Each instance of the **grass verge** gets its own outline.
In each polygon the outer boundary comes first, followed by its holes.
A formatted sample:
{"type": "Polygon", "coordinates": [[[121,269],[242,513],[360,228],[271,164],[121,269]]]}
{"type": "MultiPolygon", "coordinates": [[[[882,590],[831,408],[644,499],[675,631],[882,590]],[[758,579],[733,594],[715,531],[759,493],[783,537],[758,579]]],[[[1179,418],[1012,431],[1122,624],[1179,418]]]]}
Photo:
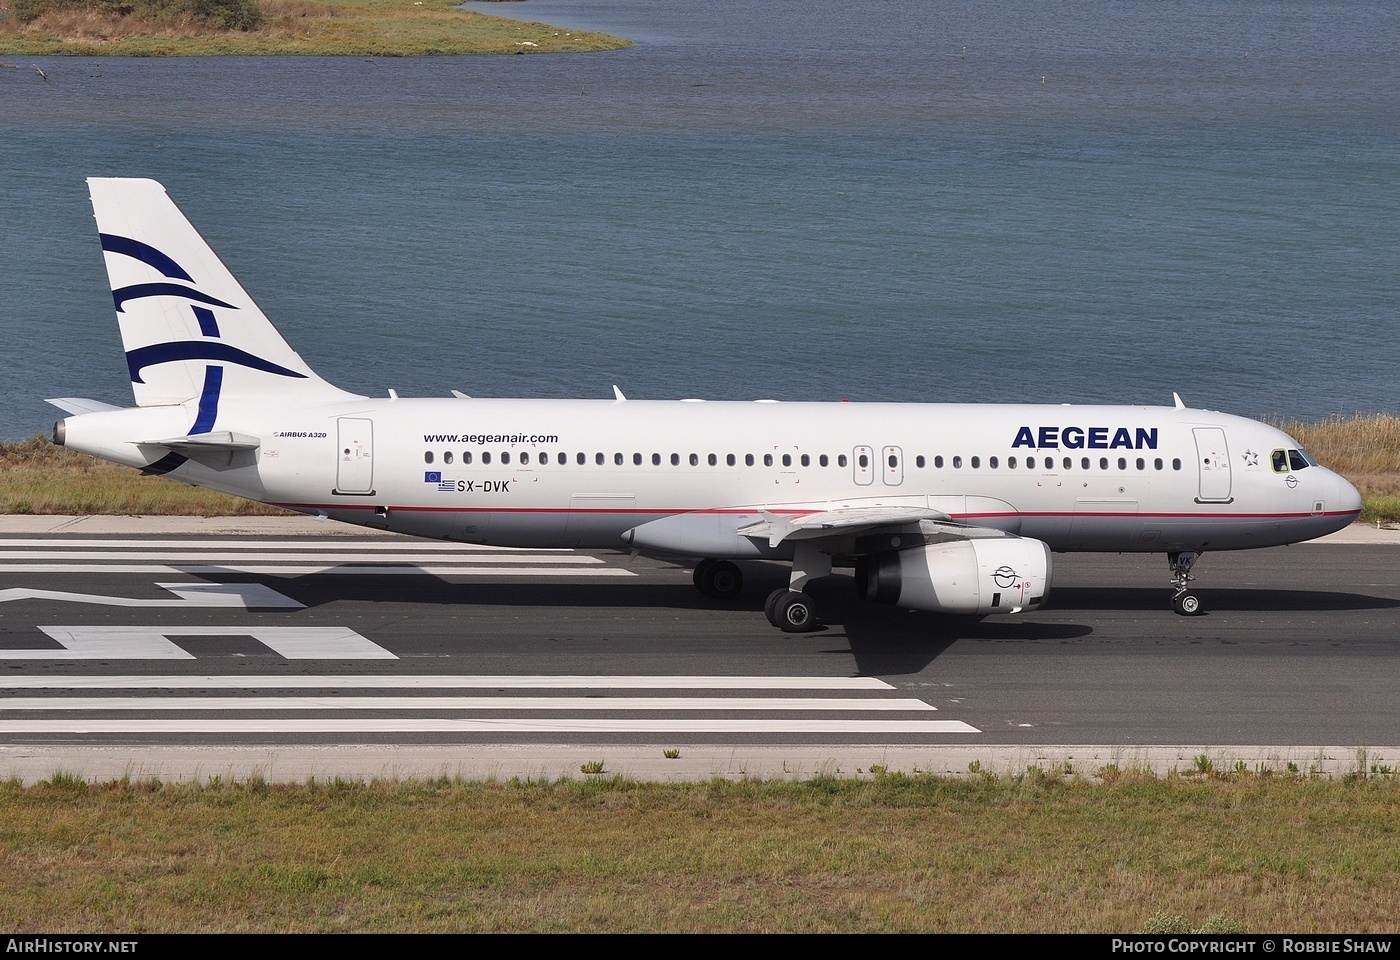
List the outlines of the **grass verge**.
{"type": "Polygon", "coordinates": [[[159,477],[141,475],[139,471],[55,446],[42,436],[23,441],[0,443],[0,514],[93,515],[241,516],[292,515],[287,511],[208,490],[194,488],[159,477]]]}
{"type": "Polygon", "coordinates": [[[56,5],[24,23],[16,11],[17,0],[0,0],[0,55],[168,56],[263,55],[415,56],[420,55],[588,52],[632,47],[632,42],[600,33],[565,29],[540,23],[515,21],[456,8],[453,0],[256,0],[260,25],[253,30],[217,29],[184,15],[155,17],[113,12],[138,7],[108,3],[89,8],[56,5]]]}
{"type": "Polygon", "coordinates": [[[1267,932],[1390,932],[1400,895],[1400,785],[1392,773],[1326,781],[1280,773],[1154,776],[1115,771],[1108,783],[1031,770],[1020,776],[953,778],[898,774],[855,779],[658,784],[595,778],[576,781],[332,781],[280,787],[260,780],[172,785],[151,781],[91,785],[69,772],[32,787],[0,783],[0,925],[12,931],[547,932],[1267,932]]]}
{"type": "MultiPolygon", "coordinates": [[[[276,515],[285,511],[160,479],[141,476],[135,471],[56,447],[40,436],[29,440],[0,443],[0,514],[87,515],[91,514],[188,515],[215,516],[276,515]]],[[[1308,422],[1276,419],[1268,421],[1293,436],[1325,465],[1347,477],[1361,492],[1365,502],[1360,520],[1370,523],[1400,523],[1400,416],[1372,415],[1308,422]]]]}

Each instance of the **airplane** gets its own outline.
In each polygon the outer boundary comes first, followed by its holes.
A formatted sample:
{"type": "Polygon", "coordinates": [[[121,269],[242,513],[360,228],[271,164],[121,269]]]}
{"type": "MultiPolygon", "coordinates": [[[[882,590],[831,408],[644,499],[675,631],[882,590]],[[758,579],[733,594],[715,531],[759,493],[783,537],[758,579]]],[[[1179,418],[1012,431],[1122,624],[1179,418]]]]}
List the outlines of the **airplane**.
{"type": "Polygon", "coordinates": [[[1349,481],[1320,465],[1288,434],[1258,421],[1184,406],[1141,406],[630,400],[615,387],[612,400],[445,398],[372,398],[347,392],[322,379],[288,344],[158,183],[149,179],[89,178],[90,191],[136,404],[127,408],[71,396],[48,401],[70,414],[54,426],[53,443],[158,475],[320,517],[426,538],[512,547],[608,548],[695,561],[694,585],[712,599],[734,598],[742,590],[741,560],[790,562],[788,585],[771,592],[764,609],[770,623],[788,633],[814,630],[818,616],[806,585],[850,565],[862,598],[914,610],[970,615],[1013,614],[1041,608],[1050,594],[1053,553],[1075,551],[1165,553],[1175,612],[1192,616],[1204,611],[1191,570],[1202,553],[1300,543],[1341,529],[1359,517],[1361,498],[1349,481]]]}

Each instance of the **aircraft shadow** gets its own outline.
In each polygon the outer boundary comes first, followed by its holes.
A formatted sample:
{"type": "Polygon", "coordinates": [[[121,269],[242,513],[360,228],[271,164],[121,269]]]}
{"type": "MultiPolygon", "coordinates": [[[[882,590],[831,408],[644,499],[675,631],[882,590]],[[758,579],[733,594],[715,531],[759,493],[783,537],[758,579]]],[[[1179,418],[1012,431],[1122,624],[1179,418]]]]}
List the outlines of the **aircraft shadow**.
{"type": "MultiPolygon", "coordinates": [[[[1160,612],[1170,620],[1169,591],[1160,587],[1057,587],[1043,611],[1051,620],[1033,614],[1023,617],[967,617],[899,609],[860,600],[851,576],[839,573],[811,584],[808,590],[816,604],[820,622],[812,632],[792,636],[846,641],[823,649],[822,654],[853,658],[859,676],[911,675],[921,672],[958,641],[1039,643],[1072,641],[1093,635],[1097,628],[1090,622],[1070,622],[1109,612],[1160,612]]],[[[700,595],[689,582],[661,584],[632,581],[552,582],[450,581],[431,574],[369,577],[328,572],[289,578],[252,577],[230,571],[228,578],[264,582],[311,608],[347,601],[437,606],[599,610],[608,608],[694,611],[698,617],[719,610],[752,611],[752,634],[781,642],[786,637],[766,622],[761,608],[769,592],[785,582],[785,577],[760,569],[750,575],[743,594],[730,601],[716,601],[700,595]]],[[[1399,599],[1333,591],[1219,588],[1202,591],[1209,613],[1281,613],[1378,610],[1400,607],[1399,599]]]]}
{"type": "MultiPolygon", "coordinates": [[[[210,578],[263,582],[311,607],[348,600],[469,606],[576,607],[651,607],[694,610],[725,608],[752,609],[760,613],[768,592],[784,584],[782,578],[762,574],[750,577],[741,596],[728,602],[703,597],[689,584],[661,584],[622,580],[579,582],[453,581],[431,574],[409,574],[378,577],[339,575],[332,571],[294,577],[260,576],[230,569],[226,574],[210,573],[210,578]]],[[[1021,618],[990,617],[985,619],[901,610],[859,600],[852,577],[840,572],[808,586],[827,626],[857,627],[866,625],[896,639],[997,634],[987,623],[1022,624],[1021,618]]],[[[1270,612],[1353,611],[1400,608],[1400,599],[1351,592],[1293,589],[1207,587],[1200,590],[1208,611],[1270,612]]],[[[1066,615],[1078,611],[1150,611],[1170,608],[1170,590],[1160,587],[1056,587],[1043,611],[1066,615]]],[[[1070,630],[1069,624],[1039,624],[1046,629],[1070,630]]],[[[1009,634],[1025,638],[1014,630],[1009,634]]]]}
{"type": "MultiPolygon", "coordinates": [[[[1357,593],[1300,589],[1285,590],[1257,588],[1246,589],[1206,587],[1196,591],[1202,598],[1206,616],[1213,612],[1294,612],[1355,611],[1400,608],[1400,600],[1357,593]]],[[[1110,587],[1057,587],[1051,595],[1046,611],[1069,614],[1078,611],[1120,611],[1170,609],[1170,590],[1162,588],[1110,587]]]]}

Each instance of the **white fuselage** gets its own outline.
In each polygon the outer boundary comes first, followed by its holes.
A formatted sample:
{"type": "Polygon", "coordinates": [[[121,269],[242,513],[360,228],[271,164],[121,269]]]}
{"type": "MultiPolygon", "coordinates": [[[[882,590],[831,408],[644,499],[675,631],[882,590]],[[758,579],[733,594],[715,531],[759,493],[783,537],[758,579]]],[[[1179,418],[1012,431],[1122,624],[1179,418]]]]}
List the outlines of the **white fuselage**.
{"type": "MultiPolygon", "coordinates": [[[[843,506],[926,506],[958,521],[1042,540],[1056,551],[1206,551],[1270,546],[1307,540],[1341,528],[1357,517],[1360,496],[1342,477],[1297,457],[1298,443],[1271,426],[1233,416],[1186,408],[1125,406],[426,399],[362,400],[310,405],[223,404],[217,427],[258,438],[259,449],[198,456],[169,471],[173,478],[331,518],[426,537],[499,545],[624,548],[623,533],[664,518],[687,517],[633,547],[688,556],[791,557],[791,550],[734,534],[761,512],[795,516],[843,506]]],[[[67,445],[144,467],[160,452],[134,444],[105,444],[100,437],[178,434],[191,418],[186,404],[71,417],[67,445]],[[104,431],[100,417],[163,418],[170,423],[140,428],[127,421],[104,431]]]]}

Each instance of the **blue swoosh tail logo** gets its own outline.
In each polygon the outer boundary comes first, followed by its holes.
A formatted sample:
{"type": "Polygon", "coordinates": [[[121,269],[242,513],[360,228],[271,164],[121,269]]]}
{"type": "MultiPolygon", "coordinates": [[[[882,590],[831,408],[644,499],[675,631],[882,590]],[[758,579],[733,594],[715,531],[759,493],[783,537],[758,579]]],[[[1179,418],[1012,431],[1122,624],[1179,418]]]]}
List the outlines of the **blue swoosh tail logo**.
{"type": "Polygon", "coordinates": [[[222,342],[196,341],[177,341],[146,346],[127,352],[126,356],[132,382],[144,384],[141,373],[145,367],[162,363],[195,360],[211,360],[241,366],[284,377],[305,379],[306,375],[264,359],[222,342]]]}
{"type": "Polygon", "coordinates": [[[127,286],[113,290],[113,297],[116,310],[120,313],[124,312],[124,305],[127,301],[151,297],[174,296],[213,306],[234,309],[238,309],[230,304],[197,290],[173,283],[152,282],[127,286]]]}
{"type": "Polygon", "coordinates": [[[100,233],[101,246],[103,250],[127,256],[147,264],[157,270],[166,277],[194,282],[192,276],[172,258],[158,249],[141,241],[112,234],[100,233]]]}

